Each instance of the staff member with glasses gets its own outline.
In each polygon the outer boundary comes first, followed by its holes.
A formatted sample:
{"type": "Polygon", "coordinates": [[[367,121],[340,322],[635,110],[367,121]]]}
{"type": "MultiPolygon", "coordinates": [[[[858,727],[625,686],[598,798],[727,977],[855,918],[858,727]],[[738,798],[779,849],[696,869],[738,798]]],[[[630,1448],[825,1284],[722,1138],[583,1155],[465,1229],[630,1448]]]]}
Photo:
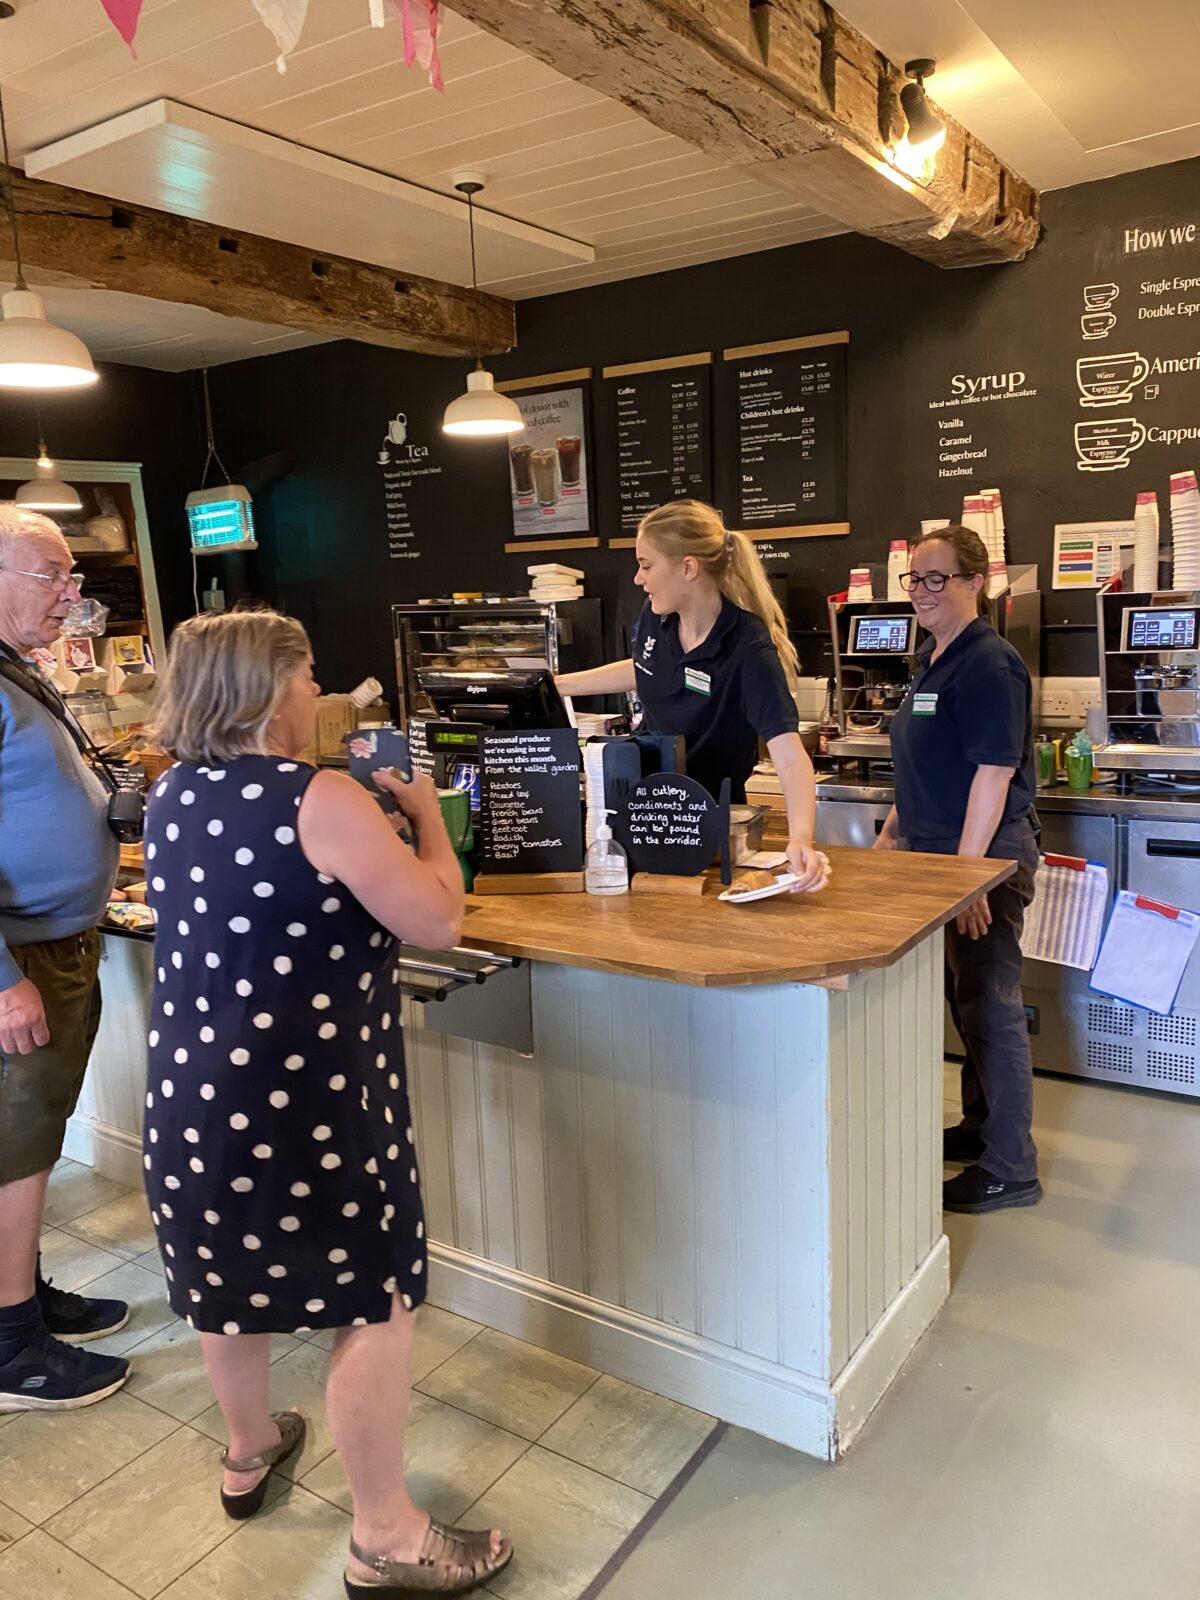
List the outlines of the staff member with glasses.
{"type": "Polygon", "coordinates": [[[1032,1133],[1032,1062],[1021,990],[1021,934],[1039,860],[1032,740],[1032,681],[1016,651],[991,628],[986,590],[989,558],[976,532],[953,525],[923,536],[912,549],[911,570],[900,579],[929,638],[918,648],[918,667],[908,694],[890,726],[896,799],[874,847],[1015,860],[1016,874],[966,908],[946,931],[946,994],[966,1052],[962,1075],[963,1121],[943,1132],[944,1159],[966,1167],[943,1186],[945,1209],[976,1214],[1036,1204],[1042,1194],[1032,1133]]]}
{"type": "Polygon", "coordinates": [[[9,503],[0,505],[0,1412],[74,1409],[101,1400],[125,1384],[128,1361],[77,1347],[118,1330],[129,1318],[125,1303],[62,1292],[40,1276],[38,1246],[47,1184],[79,1093],[100,1017],[98,924],[115,881],[119,846],[107,820],[109,791],[89,770],[57,707],[54,691],[38,681],[34,656],[60,637],[70,607],[79,599],[79,577],[72,570],[72,555],[54,522],[9,503]]]}

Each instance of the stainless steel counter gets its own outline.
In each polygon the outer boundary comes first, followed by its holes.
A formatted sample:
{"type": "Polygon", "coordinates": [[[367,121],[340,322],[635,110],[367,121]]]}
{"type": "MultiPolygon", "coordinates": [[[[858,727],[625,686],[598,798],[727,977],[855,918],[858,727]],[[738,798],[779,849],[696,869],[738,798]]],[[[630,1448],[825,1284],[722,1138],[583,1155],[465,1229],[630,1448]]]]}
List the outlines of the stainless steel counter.
{"type": "MultiPolygon", "coordinates": [[[[1088,972],[1038,961],[1024,962],[1023,989],[1037,1069],[1200,1097],[1200,951],[1188,966],[1171,1016],[1161,1017],[1092,991],[1088,972]]],[[[1200,795],[1120,794],[1106,785],[1081,794],[1061,787],[1038,792],[1036,804],[1042,827],[1042,851],[1081,857],[1108,867],[1110,896],[1123,888],[1200,911],[1200,795]]],[[[858,783],[837,776],[818,783],[816,842],[869,847],[882,826],[893,800],[892,785],[881,782],[858,783]]],[[[961,1054],[961,1044],[947,1015],[947,1051],[961,1054]]]]}

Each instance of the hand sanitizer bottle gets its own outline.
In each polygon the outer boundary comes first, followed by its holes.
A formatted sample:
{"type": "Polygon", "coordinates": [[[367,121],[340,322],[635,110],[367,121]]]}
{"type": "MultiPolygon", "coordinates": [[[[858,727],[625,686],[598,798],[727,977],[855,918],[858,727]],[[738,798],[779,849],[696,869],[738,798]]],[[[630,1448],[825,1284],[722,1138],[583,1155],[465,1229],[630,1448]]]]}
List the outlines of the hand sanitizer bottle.
{"type": "MultiPolygon", "coordinates": [[[[585,885],[587,893],[597,895],[611,895],[627,893],[629,888],[628,859],[622,846],[614,839],[612,830],[605,820],[597,826],[595,839],[587,851],[585,870],[585,885]]],[[[605,810],[605,817],[613,813],[605,810]]]]}

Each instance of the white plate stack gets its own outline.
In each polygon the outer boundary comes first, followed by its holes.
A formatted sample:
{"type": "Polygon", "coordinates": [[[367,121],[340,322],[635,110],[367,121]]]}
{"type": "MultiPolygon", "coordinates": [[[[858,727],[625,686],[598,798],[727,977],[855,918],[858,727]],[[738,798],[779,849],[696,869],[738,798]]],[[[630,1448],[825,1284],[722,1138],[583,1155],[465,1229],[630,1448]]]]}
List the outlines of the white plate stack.
{"type": "Polygon", "coordinates": [[[1171,519],[1173,554],[1173,568],[1172,585],[1175,590],[1200,588],[1200,492],[1195,471],[1185,471],[1171,475],[1171,519]]]}
{"type": "Polygon", "coordinates": [[[547,563],[527,567],[527,572],[532,578],[530,597],[540,601],[563,601],[582,598],[584,593],[583,586],[584,572],[558,563],[547,563]]]}
{"type": "Polygon", "coordinates": [[[1134,554],[1133,587],[1136,593],[1148,593],[1158,589],[1159,517],[1157,493],[1152,490],[1137,493],[1134,520],[1134,554]]]}

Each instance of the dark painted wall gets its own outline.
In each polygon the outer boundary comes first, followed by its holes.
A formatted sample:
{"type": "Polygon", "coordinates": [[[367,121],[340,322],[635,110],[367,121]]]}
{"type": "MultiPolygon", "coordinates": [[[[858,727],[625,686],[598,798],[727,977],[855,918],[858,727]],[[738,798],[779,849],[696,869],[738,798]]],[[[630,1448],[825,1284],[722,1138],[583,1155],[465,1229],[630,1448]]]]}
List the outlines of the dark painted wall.
{"type": "MultiPolygon", "coordinates": [[[[1142,443],[1124,471],[1079,471],[1073,428],[1115,413],[1080,405],[1076,359],[1126,352],[1200,363],[1200,289],[1174,286],[1200,276],[1200,164],[1199,160],[1046,196],[1044,241],[1023,265],[945,272],[863,238],[850,236],[519,304],[520,350],[493,364],[498,374],[516,376],[659,357],[841,328],[849,329],[849,537],[781,543],[767,565],[787,575],[789,607],[807,669],[821,670],[823,596],[844,586],[851,564],[884,560],[889,538],[914,533],[921,517],[957,514],[964,490],[998,483],[1004,494],[1011,560],[1040,563],[1048,624],[1088,623],[1094,599],[1050,591],[1053,523],[1131,516],[1137,489],[1158,488],[1165,514],[1168,473],[1200,461],[1200,437],[1142,443]],[[1085,341],[1083,289],[1108,282],[1119,288],[1105,338],[1085,341]],[[954,392],[956,377],[991,398],[973,401],[954,392]],[[959,463],[946,440],[987,455],[959,463]]],[[[223,367],[211,374],[218,442],[229,468],[283,448],[294,453],[295,470],[255,502],[263,548],[257,556],[201,562],[201,583],[220,570],[228,592],[255,591],[295,611],[313,631],[320,675],[331,688],[347,688],[369,669],[393,685],[389,604],[461,588],[524,589],[527,557],[504,555],[510,532],[504,447],[449,441],[439,434],[440,412],[463,385],[465,364],[339,343],[223,367]],[[389,558],[380,449],[386,422],[404,411],[410,440],[443,469],[413,497],[416,560],[389,558]]],[[[63,454],[115,456],[144,461],[170,615],[188,610],[190,578],[179,497],[196,476],[203,453],[195,425],[194,381],[110,368],[101,394],[63,402],[52,446],[63,454]]],[[[1152,375],[1115,414],[1200,435],[1200,370],[1152,375]]],[[[600,549],[560,557],[587,570],[589,591],[604,598],[614,648],[619,620],[635,615],[631,552],[600,549]]],[[[603,403],[595,407],[599,533],[618,533],[609,421],[603,403]]],[[[1094,671],[1094,640],[1085,628],[1048,634],[1046,668],[1053,673],[1094,671]]],[[[6,409],[0,420],[0,449],[17,447],[6,409]]]]}
{"type": "MultiPolygon", "coordinates": [[[[204,456],[203,436],[195,405],[197,386],[194,375],[166,374],[133,366],[99,365],[100,382],[84,391],[41,397],[41,409],[49,450],[58,459],[137,462],[141,467],[161,602],[167,627],[191,611],[191,571],[183,498],[198,483],[204,456]]],[[[0,398],[0,455],[30,457],[36,455],[37,425],[32,402],[6,391],[0,398]]]]}

